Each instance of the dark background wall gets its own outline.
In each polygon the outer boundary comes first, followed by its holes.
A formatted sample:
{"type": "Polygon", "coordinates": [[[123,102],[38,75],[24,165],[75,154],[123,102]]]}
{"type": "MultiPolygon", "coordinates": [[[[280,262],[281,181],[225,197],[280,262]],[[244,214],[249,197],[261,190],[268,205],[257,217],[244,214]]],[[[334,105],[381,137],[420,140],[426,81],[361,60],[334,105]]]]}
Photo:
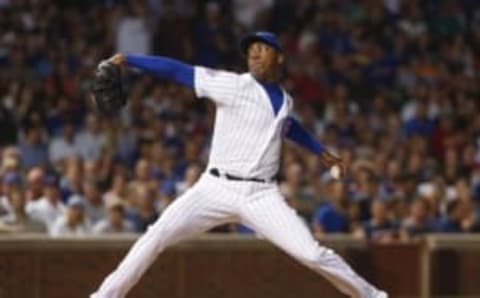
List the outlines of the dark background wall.
{"type": "MultiPolygon", "coordinates": [[[[228,236],[200,238],[175,246],[160,256],[128,297],[209,298],[213,297],[232,298],[274,298],[300,297],[304,298],[325,297],[332,298],[343,297],[321,277],[300,265],[266,242],[254,239],[228,236]]],[[[0,239],[0,298],[87,297],[116,265],[132,243],[133,238],[94,239],[52,239],[28,238],[0,239]]],[[[348,238],[332,238],[324,243],[335,249],[349,261],[353,267],[373,283],[388,290],[392,297],[422,297],[422,286],[431,279],[431,293],[435,296],[461,296],[480,297],[480,251],[473,249],[461,252],[443,248],[428,254],[424,253],[427,248],[427,243],[407,244],[370,245],[348,238]],[[431,274],[426,277],[422,272],[426,264],[431,274]],[[427,262],[423,261],[424,256],[432,256],[427,262]]]]}

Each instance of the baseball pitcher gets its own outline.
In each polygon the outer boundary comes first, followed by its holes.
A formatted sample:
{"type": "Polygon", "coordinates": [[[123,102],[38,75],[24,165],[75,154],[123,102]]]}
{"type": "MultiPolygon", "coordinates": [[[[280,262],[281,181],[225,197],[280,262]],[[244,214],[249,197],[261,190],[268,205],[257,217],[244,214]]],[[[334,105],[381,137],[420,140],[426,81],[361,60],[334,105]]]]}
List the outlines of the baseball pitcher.
{"type": "Polygon", "coordinates": [[[214,102],[217,109],[210,155],[207,169],[196,184],[172,203],[161,216],[133,246],[122,262],[103,282],[92,298],[123,298],[138,281],[157,256],[167,247],[224,223],[237,221],[251,228],[307,267],[322,275],[342,292],[351,297],[366,298],[386,298],[388,294],[377,289],[355,273],[343,259],[330,249],[320,246],[293,209],[287,205],[279,190],[276,180],[280,158],[282,141],[286,138],[318,155],[325,167],[343,166],[339,158],[330,153],[303,128],[300,123],[289,115],[292,108],[292,98],[278,83],[284,59],[282,48],[276,36],[268,32],[258,32],[244,38],[239,45],[248,62],[248,73],[241,74],[188,65],[166,57],[128,55],[118,54],[100,64],[95,77],[93,97],[100,112],[113,115],[126,101],[121,91],[120,68],[124,66],[134,67],[157,76],[194,89],[197,96],[208,98],[214,102]]]}

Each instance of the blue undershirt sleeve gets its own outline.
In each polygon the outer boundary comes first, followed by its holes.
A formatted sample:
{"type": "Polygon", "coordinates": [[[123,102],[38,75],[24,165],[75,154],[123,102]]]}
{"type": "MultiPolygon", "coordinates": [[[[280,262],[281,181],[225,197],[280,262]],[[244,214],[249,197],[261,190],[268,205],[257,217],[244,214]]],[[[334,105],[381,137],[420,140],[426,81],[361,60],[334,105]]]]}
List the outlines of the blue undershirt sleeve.
{"type": "Polygon", "coordinates": [[[290,116],[286,119],[285,136],[286,138],[318,155],[319,155],[326,151],[326,148],[319,142],[309,133],[305,129],[299,122],[299,121],[294,118],[290,116]]]}
{"type": "Polygon", "coordinates": [[[132,55],[126,55],[127,63],[130,66],[152,73],[161,78],[173,81],[184,86],[192,88],[194,87],[194,67],[192,66],[176,60],[160,56],[132,55]]]}

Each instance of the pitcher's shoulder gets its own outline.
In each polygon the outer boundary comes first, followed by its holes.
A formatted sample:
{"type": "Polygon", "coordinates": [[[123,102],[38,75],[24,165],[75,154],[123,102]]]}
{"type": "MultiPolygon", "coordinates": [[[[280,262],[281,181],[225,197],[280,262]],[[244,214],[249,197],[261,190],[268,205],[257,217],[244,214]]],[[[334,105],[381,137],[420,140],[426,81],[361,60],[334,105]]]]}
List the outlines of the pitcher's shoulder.
{"type": "Polygon", "coordinates": [[[243,72],[245,73],[239,73],[238,76],[239,80],[240,80],[246,83],[251,82],[255,82],[255,80],[251,74],[247,72],[243,72]]]}
{"type": "Polygon", "coordinates": [[[238,76],[238,81],[239,87],[244,88],[253,86],[258,83],[256,81],[250,73],[246,72],[244,73],[239,73],[238,76]]]}

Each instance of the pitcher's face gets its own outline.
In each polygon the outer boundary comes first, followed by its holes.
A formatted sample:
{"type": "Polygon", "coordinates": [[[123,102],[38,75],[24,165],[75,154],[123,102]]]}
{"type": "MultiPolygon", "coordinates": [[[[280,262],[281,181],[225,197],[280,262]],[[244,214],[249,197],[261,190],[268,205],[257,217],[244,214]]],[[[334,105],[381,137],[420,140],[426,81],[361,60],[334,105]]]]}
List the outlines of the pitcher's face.
{"type": "Polygon", "coordinates": [[[249,46],[247,53],[247,59],[249,72],[256,78],[260,80],[267,80],[270,78],[275,76],[277,71],[279,71],[280,67],[283,63],[283,56],[279,53],[272,47],[262,42],[254,42],[249,46]]]}

